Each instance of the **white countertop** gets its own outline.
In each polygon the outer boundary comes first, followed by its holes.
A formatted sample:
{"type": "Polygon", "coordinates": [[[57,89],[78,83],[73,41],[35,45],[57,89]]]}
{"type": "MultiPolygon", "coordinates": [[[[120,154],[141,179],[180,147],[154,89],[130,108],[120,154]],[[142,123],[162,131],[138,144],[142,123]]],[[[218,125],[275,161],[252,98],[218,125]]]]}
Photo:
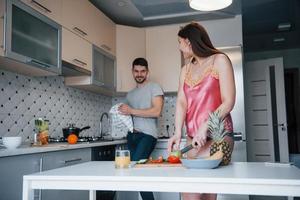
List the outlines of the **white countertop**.
{"type": "Polygon", "coordinates": [[[290,166],[273,164],[244,162],[236,163],[214,169],[187,169],[183,167],[161,168],[140,168],[118,169],[114,169],[114,162],[104,161],[93,161],[67,167],[51,170],[24,176],[23,181],[23,200],[28,200],[34,189],[61,189],[90,190],[90,199],[94,199],[94,190],[148,191],[169,192],[189,192],[208,193],[241,194],[264,195],[279,196],[300,196],[300,170],[294,166],[290,166]]]}
{"type": "Polygon", "coordinates": [[[92,147],[103,146],[119,144],[123,144],[127,142],[127,140],[123,139],[125,140],[104,141],[100,142],[94,142],[88,143],[90,142],[83,142],[75,144],[61,143],[50,143],[50,144],[37,147],[33,147],[28,144],[24,144],[17,148],[12,150],[9,150],[3,147],[0,150],[0,158],[3,157],[10,156],[14,156],[26,154],[40,153],[54,151],[68,150],[82,148],[88,148],[92,147]]]}
{"type": "MultiPolygon", "coordinates": [[[[8,150],[4,147],[0,147],[0,157],[13,156],[28,154],[39,153],[54,151],[67,150],[82,148],[87,148],[92,147],[103,146],[119,144],[123,144],[127,142],[127,140],[125,139],[117,139],[113,141],[92,142],[91,143],[87,142],[82,142],[75,144],[72,145],[67,143],[51,143],[48,145],[46,145],[38,147],[33,147],[29,145],[31,144],[23,144],[19,147],[15,149],[11,150],[8,150]]],[[[157,146],[159,149],[162,145],[164,149],[165,148],[167,147],[167,143],[168,139],[158,139],[157,146]]],[[[184,144],[186,139],[182,139],[182,144],[184,144]]]]}

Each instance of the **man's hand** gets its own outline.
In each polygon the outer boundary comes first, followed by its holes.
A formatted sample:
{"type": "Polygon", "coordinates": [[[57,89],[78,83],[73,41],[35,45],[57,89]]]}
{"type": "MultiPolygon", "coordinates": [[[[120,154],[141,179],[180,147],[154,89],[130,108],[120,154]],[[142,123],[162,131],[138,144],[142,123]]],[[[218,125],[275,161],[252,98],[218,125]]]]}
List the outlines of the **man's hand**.
{"type": "Polygon", "coordinates": [[[121,113],[122,114],[127,115],[131,115],[132,113],[132,109],[129,105],[125,104],[121,104],[118,109],[121,113]]]}

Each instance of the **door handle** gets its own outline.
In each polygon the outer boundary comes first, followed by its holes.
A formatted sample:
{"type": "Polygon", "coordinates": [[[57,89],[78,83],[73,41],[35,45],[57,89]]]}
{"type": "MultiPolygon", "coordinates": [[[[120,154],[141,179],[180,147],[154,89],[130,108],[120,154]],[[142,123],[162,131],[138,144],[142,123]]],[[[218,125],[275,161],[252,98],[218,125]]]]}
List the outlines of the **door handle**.
{"type": "Polygon", "coordinates": [[[283,131],[286,131],[287,129],[287,125],[288,127],[287,123],[280,123],[278,124],[274,124],[274,127],[281,127],[282,132],[283,131]]]}

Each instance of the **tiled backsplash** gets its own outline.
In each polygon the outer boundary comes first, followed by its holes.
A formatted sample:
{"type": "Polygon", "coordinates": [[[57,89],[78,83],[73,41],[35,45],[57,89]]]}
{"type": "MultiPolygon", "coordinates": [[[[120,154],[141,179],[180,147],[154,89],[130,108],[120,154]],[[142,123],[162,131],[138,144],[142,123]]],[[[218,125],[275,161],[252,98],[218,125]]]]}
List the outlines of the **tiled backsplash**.
{"type": "Polygon", "coordinates": [[[22,136],[24,141],[28,137],[32,138],[34,133],[34,119],[41,117],[50,120],[49,132],[51,136],[62,136],[62,128],[66,127],[68,123],[75,123],[76,127],[82,127],[87,125],[91,125],[91,129],[80,132],[84,136],[89,135],[91,136],[99,134],[99,127],[100,115],[104,112],[108,112],[111,106],[112,102],[110,97],[99,95],[65,86],[63,77],[58,76],[52,77],[29,77],[5,71],[0,70],[0,136],[6,136],[10,135],[14,136],[18,135],[22,136]]]}
{"type": "MultiPolygon", "coordinates": [[[[39,117],[50,120],[49,134],[53,137],[62,136],[62,128],[66,127],[68,123],[75,123],[76,127],[83,127],[88,125],[92,128],[81,132],[81,136],[95,136],[99,135],[99,125],[100,117],[103,112],[108,112],[111,106],[123,100],[123,97],[113,98],[104,96],[65,86],[63,77],[58,76],[52,77],[30,77],[17,74],[6,71],[0,70],[0,136],[22,136],[24,141],[28,137],[32,139],[34,132],[34,119],[39,117]]],[[[159,131],[158,136],[169,136],[166,130],[169,125],[169,135],[173,135],[174,131],[174,119],[176,95],[166,95],[165,100],[164,107],[162,115],[159,119],[159,131]]]]}

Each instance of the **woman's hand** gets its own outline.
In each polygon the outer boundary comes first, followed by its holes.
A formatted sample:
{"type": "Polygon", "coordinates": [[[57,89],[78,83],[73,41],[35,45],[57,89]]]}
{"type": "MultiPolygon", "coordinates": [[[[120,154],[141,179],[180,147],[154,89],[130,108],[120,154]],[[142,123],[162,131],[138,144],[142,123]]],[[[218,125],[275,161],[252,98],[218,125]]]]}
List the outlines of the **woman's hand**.
{"type": "Polygon", "coordinates": [[[207,140],[207,128],[208,130],[206,123],[204,126],[200,127],[197,133],[194,137],[192,141],[193,147],[199,149],[204,146],[207,140]]]}
{"type": "Polygon", "coordinates": [[[169,154],[174,150],[172,149],[178,150],[180,145],[181,140],[181,136],[179,135],[173,135],[168,141],[168,152],[169,154]]]}

